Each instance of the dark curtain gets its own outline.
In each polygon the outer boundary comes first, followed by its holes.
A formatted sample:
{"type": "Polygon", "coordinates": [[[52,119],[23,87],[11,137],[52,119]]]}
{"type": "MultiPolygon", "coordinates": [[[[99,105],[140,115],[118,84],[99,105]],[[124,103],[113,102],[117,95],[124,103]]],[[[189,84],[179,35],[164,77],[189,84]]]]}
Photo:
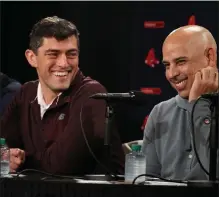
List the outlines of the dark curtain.
{"type": "Polygon", "coordinates": [[[149,96],[145,106],[138,106],[119,103],[115,108],[117,120],[122,141],[129,141],[143,138],[143,132],[141,128],[145,118],[150,112],[154,105],[161,101],[168,99],[177,94],[170,86],[166,80],[164,74],[164,69],[161,63],[162,57],[161,49],[162,43],[166,36],[173,30],[190,22],[203,26],[209,29],[218,42],[218,2],[1,2],[1,71],[23,83],[37,78],[35,70],[29,66],[24,56],[24,52],[28,47],[28,35],[34,23],[44,17],[54,15],[68,19],[75,23],[80,32],[80,43],[81,47],[80,58],[80,67],[83,72],[99,81],[107,88],[109,92],[126,92],[130,90],[139,90],[142,88],[158,88],[162,94],[149,96]],[[159,21],[154,25],[160,28],[148,28],[144,27],[145,21],[159,21]],[[155,65],[149,65],[144,62],[152,60],[155,65]]]}

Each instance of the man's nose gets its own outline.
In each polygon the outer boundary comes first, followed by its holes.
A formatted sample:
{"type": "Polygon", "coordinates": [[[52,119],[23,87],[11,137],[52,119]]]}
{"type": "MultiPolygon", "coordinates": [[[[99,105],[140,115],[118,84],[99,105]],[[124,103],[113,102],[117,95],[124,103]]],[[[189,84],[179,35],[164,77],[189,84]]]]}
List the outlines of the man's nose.
{"type": "Polygon", "coordinates": [[[68,65],[68,63],[67,58],[65,54],[63,54],[59,56],[57,60],[57,65],[60,67],[67,67],[68,65]]]}
{"type": "Polygon", "coordinates": [[[174,66],[170,66],[168,74],[170,78],[173,78],[179,75],[180,74],[178,68],[174,66]]]}

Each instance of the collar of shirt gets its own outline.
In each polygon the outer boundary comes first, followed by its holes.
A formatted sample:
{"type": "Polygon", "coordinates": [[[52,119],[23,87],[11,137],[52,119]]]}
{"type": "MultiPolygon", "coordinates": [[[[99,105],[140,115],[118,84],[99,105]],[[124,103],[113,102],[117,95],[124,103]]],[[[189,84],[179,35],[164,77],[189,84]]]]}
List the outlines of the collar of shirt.
{"type": "Polygon", "coordinates": [[[55,99],[61,95],[63,93],[59,93],[59,95],[52,100],[51,103],[47,104],[46,104],[44,99],[43,97],[42,90],[40,82],[39,82],[37,90],[37,99],[39,106],[40,104],[41,118],[43,118],[43,116],[48,108],[51,106],[55,99]]]}

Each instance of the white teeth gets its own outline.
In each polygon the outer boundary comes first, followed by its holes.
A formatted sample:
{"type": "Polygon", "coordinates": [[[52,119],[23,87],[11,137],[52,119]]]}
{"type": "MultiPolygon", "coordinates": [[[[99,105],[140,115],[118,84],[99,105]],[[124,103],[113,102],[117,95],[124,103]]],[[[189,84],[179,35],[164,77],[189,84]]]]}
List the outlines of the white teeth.
{"type": "Polygon", "coordinates": [[[186,82],[186,80],[184,80],[178,83],[176,83],[176,86],[179,87],[184,86],[184,85],[186,82]]]}
{"type": "Polygon", "coordinates": [[[53,74],[56,76],[65,76],[69,73],[67,72],[54,72],[53,74]]]}
{"type": "Polygon", "coordinates": [[[182,81],[176,84],[178,85],[182,85],[185,81],[186,80],[182,81]]]}

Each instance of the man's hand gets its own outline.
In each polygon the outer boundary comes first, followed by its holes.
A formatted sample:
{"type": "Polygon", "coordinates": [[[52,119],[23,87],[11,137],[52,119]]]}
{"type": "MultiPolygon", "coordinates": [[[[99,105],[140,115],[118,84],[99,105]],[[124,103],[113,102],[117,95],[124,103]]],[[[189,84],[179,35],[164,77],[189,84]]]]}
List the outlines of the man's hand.
{"type": "Polygon", "coordinates": [[[25,152],[22,150],[17,148],[13,148],[11,149],[10,150],[10,171],[12,172],[16,172],[17,169],[24,163],[25,159],[25,152]]]}
{"type": "Polygon", "coordinates": [[[196,100],[203,94],[214,92],[216,92],[217,91],[219,86],[218,83],[218,71],[216,67],[209,66],[207,67],[202,69],[195,74],[195,78],[189,95],[189,102],[196,100]]]}

